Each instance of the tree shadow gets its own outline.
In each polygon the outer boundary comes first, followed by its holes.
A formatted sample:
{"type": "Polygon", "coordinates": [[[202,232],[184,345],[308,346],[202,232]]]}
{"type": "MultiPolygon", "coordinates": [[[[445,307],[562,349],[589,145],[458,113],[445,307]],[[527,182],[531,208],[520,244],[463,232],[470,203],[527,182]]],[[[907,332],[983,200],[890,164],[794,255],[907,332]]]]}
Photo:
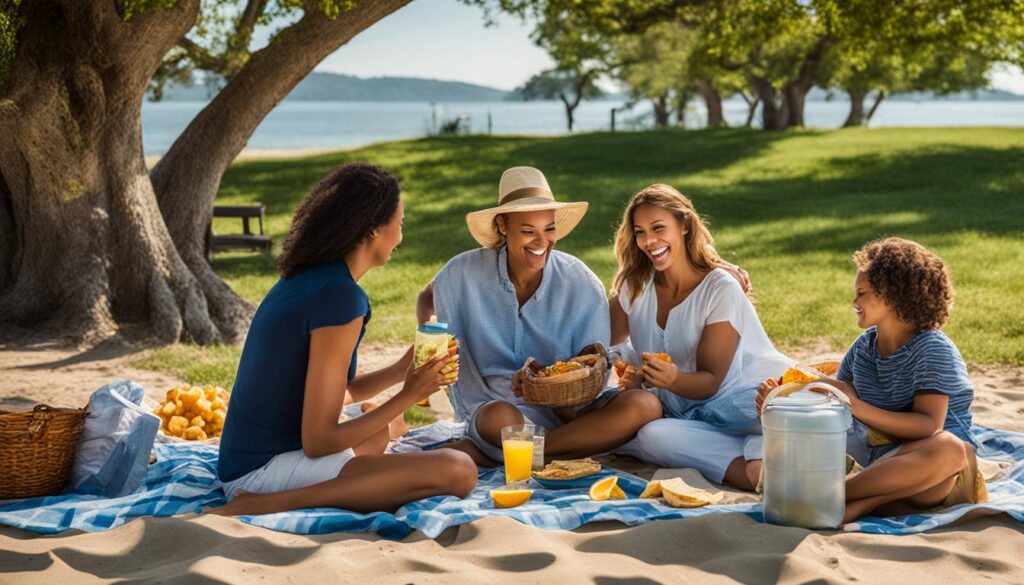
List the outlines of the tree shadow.
{"type": "Polygon", "coordinates": [[[1024,165],[1024,149],[1000,149],[969,146],[943,146],[892,156],[873,154],[827,158],[816,164],[813,174],[777,179],[749,179],[730,185],[727,190],[708,190],[701,202],[700,212],[711,214],[717,225],[787,224],[794,229],[779,229],[737,246],[740,254],[773,253],[797,254],[820,251],[845,254],[872,239],[897,232],[905,237],[926,239],[934,245],[954,242],[965,230],[998,237],[1024,235],[1024,198],[1019,196],[1024,180],[1020,170],[1024,165]],[[816,220],[832,220],[829,224],[802,230],[802,225],[815,226],[816,220]]]}

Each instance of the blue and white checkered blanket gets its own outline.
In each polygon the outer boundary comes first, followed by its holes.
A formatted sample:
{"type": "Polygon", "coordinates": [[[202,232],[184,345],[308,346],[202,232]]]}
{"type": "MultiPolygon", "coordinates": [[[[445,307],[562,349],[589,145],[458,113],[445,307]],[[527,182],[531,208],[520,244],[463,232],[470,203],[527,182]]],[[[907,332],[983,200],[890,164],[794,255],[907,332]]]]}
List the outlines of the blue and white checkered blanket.
{"type": "MultiPolygon", "coordinates": [[[[505,484],[502,469],[482,472],[478,487],[469,498],[436,497],[409,503],[394,513],[359,514],[337,509],[312,509],[262,516],[240,517],[243,522],[276,530],[302,534],[320,534],[336,532],[376,532],[388,538],[401,538],[416,529],[433,538],[447,528],[489,516],[508,516],[529,525],[545,529],[573,529],[592,521],[615,520],[634,526],[651,521],[725,512],[741,512],[761,521],[760,504],[734,504],[691,509],[673,509],[651,499],[635,499],[646,483],[633,475],[606,469],[602,475],[616,473],[630,500],[590,501],[585,490],[536,490],[530,502],[513,509],[495,509],[488,492],[505,484]]],[[[201,512],[204,507],[223,504],[225,500],[216,477],[217,448],[212,445],[175,443],[155,445],[158,462],[150,467],[144,485],[128,497],[108,498],[73,494],[0,503],[0,523],[43,534],[57,533],[70,529],[101,532],[142,516],[168,516],[201,512]]],[[[952,523],[969,512],[979,508],[1006,513],[1018,521],[1024,521],[1024,434],[974,427],[980,455],[1012,464],[999,479],[989,483],[990,502],[980,505],[963,505],[934,513],[888,518],[865,518],[845,529],[876,533],[904,534],[916,533],[952,523]]]]}

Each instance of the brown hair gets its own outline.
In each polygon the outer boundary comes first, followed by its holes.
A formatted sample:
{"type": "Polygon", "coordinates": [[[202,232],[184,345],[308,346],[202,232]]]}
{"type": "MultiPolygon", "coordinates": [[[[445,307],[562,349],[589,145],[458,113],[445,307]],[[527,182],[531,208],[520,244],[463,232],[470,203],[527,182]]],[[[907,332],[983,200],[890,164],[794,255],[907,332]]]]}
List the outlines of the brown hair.
{"type": "Polygon", "coordinates": [[[281,253],[277,260],[278,273],[284,278],[289,278],[309,268],[340,261],[375,230],[387,224],[396,213],[400,197],[399,181],[396,177],[379,167],[363,163],[350,163],[334,169],[312,187],[296,208],[289,233],[283,241],[281,253]]]}
{"type": "Polygon", "coordinates": [[[636,244],[634,233],[633,214],[638,207],[644,204],[651,204],[670,211],[687,229],[684,240],[687,257],[696,269],[707,272],[715,268],[716,264],[712,249],[713,239],[707,227],[706,223],[696,211],[691,201],[672,186],[661,184],[654,184],[643,189],[634,195],[627,206],[616,236],[615,249],[618,262],[618,270],[613,281],[613,291],[617,292],[624,282],[627,286],[631,300],[635,300],[653,274],[654,268],[650,259],[636,244]]]}
{"type": "Polygon", "coordinates": [[[864,272],[871,287],[887,306],[891,308],[901,320],[914,324],[919,329],[939,329],[946,323],[952,306],[954,293],[950,276],[941,258],[923,246],[913,241],[893,237],[869,243],[853,254],[853,260],[860,271],[864,272]]]}

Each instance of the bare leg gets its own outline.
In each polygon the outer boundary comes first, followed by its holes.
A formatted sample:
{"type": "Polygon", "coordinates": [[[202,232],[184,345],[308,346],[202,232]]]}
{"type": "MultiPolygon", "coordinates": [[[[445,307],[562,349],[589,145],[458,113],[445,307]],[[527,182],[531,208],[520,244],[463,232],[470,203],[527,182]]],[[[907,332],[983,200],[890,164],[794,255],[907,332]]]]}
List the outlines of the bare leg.
{"type": "Polygon", "coordinates": [[[389,442],[389,434],[386,429],[382,429],[352,449],[356,456],[371,455],[379,455],[383,454],[389,442]]]}
{"type": "Polygon", "coordinates": [[[471,441],[467,439],[460,439],[444,445],[443,448],[456,450],[464,453],[468,455],[478,467],[487,468],[499,467],[501,464],[493,460],[485,454],[471,441]]]}
{"type": "MultiPolygon", "coordinates": [[[[394,418],[389,424],[389,436],[392,440],[400,438],[409,432],[409,428],[404,420],[404,413],[394,418]]],[[[375,403],[365,402],[361,406],[361,412],[365,414],[367,412],[374,409],[379,405],[375,403]]],[[[348,395],[346,391],[346,399],[348,395]]]]}
{"type": "Polygon", "coordinates": [[[903,501],[919,508],[936,505],[942,502],[954,486],[955,476],[967,462],[967,447],[955,436],[947,432],[941,432],[928,438],[905,444],[897,454],[873,464],[847,482],[847,506],[845,521],[849,522],[887,504],[903,501]]]}
{"type": "Polygon", "coordinates": [[[232,501],[223,507],[210,510],[211,515],[249,515],[266,514],[306,508],[329,507],[365,512],[394,510],[408,502],[437,495],[454,495],[461,498],[467,496],[477,483],[476,467],[467,455],[453,450],[443,449],[420,453],[358,456],[348,462],[336,478],[311,486],[275,493],[259,494],[240,491],[232,501]]]}
{"type": "Polygon", "coordinates": [[[640,390],[626,390],[621,392],[602,408],[581,415],[547,434],[545,441],[545,458],[566,458],[587,456],[612,450],[623,445],[636,436],[637,432],[646,424],[661,417],[662,411],[660,402],[654,394],[640,390]]]}
{"type": "MultiPolygon", "coordinates": [[[[525,420],[521,412],[513,405],[504,401],[492,401],[481,406],[475,418],[478,432],[481,437],[489,443],[497,447],[501,447],[501,429],[507,426],[523,424],[525,420]]],[[[446,444],[445,447],[463,452],[469,455],[479,467],[496,467],[500,465],[485,454],[468,439],[463,439],[446,444]]]]}
{"type": "Polygon", "coordinates": [[[724,480],[726,484],[745,491],[754,491],[758,482],[761,470],[761,460],[746,461],[742,455],[732,460],[726,470],[724,480]]]}

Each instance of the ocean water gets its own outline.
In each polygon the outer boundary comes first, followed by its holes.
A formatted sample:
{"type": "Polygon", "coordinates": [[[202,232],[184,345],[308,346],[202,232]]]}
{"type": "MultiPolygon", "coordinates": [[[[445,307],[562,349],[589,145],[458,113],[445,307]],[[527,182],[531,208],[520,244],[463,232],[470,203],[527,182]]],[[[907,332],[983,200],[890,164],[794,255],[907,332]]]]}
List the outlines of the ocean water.
{"type": "MultiPolygon", "coordinates": [[[[567,133],[563,104],[555,101],[536,102],[472,102],[436,104],[417,102],[283,102],[267,116],[249,140],[247,147],[258,149],[336,148],[359,146],[375,142],[423,137],[434,131],[446,120],[461,118],[463,127],[474,133],[492,132],[502,134],[555,135],[567,133]]],[[[871,123],[872,127],[895,126],[1024,126],[1024,101],[884,101],[871,123]]],[[[144,102],[142,112],[144,150],[147,155],[163,154],[206,102],[144,102]]],[[[576,131],[609,130],[612,109],[621,107],[623,103],[612,101],[582,102],[576,112],[576,131]]],[[[814,101],[807,104],[805,116],[808,127],[838,128],[848,115],[848,104],[844,101],[814,101]]],[[[617,128],[651,127],[653,123],[648,104],[639,104],[631,110],[617,112],[617,128]]],[[[746,119],[746,104],[739,100],[727,100],[724,104],[726,119],[732,125],[741,125],[746,119]]],[[[703,106],[693,104],[687,114],[687,127],[703,127],[706,118],[703,106]]]]}

